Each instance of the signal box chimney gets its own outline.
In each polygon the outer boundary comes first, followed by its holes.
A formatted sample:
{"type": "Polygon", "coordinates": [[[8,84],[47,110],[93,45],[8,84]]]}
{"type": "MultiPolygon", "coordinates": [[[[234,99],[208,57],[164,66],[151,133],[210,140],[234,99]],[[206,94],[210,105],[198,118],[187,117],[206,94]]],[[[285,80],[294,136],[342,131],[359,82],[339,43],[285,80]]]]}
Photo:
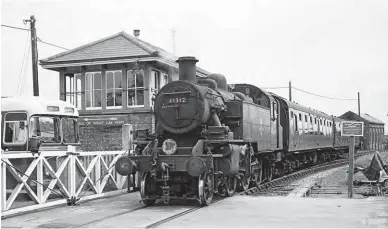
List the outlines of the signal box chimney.
{"type": "Polygon", "coordinates": [[[134,31],[133,29],[133,33],[136,38],[139,38],[140,32],[140,30],[139,29],[135,29],[134,31]]]}

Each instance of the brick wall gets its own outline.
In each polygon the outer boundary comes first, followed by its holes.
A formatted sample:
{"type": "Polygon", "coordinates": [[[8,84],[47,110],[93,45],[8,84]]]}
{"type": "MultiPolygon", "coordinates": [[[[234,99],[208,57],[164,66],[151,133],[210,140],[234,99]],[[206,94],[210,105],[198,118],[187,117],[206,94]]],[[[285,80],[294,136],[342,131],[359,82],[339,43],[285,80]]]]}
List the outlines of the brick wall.
{"type": "MultiPolygon", "coordinates": [[[[113,151],[122,150],[122,126],[80,126],[80,139],[81,145],[80,149],[84,151],[113,151]]],[[[142,129],[146,129],[148,128],[154,130],[155,122],[154,115],[145,113],[141,114],[128,114],[129,119],[128,123],[133,125],[134,130],[142,129]]]]}

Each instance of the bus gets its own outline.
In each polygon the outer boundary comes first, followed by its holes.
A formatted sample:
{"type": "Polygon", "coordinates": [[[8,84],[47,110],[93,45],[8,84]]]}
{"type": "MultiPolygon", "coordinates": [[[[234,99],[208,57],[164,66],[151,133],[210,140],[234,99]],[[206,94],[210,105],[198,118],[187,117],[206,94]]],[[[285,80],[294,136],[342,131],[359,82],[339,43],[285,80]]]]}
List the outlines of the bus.
{"type": "Polygon", "coordinates": [[[2,148],[3,153],[29,152],[34,153],[48,151],[61,151],[66,150],[68,145],[74,146],[79,145],[78,112],[74,106],[63,101],[48,100],[40,97],[34,97],[16,97],[2,98],[1,103],[2,148]]]}
{"type": "MultiPolygon", "coordinates": [[[[55,170],[60,166],[62,158],[54,156],[59,153],[67,152],[67,148],[79,146],[79,136],[78,119],[79,115],[75,106],[60,100],[49,100],[39,97],[1,97],[1,150],[2,155],[11,154],[13,159],[9,160],[17,170],[22,172],[26,170],[38,154],[45,155],[49,154],[53,156],[47,158],[48,163],[55,170]]],[[[12,190],[19,183],[7,169],[6,174],[7,197],[9,195],[8,190],[12,190]]],[[[46,185],[53,179],[44,167],[43,169],[44,173],[43,181],[46,185]]],[[[31,180],[36,180],[36,172],[29,177],[28,183],[31,180]]],[[[36,182],[29,183],[30,187],[36,190],[36,182]]]]}

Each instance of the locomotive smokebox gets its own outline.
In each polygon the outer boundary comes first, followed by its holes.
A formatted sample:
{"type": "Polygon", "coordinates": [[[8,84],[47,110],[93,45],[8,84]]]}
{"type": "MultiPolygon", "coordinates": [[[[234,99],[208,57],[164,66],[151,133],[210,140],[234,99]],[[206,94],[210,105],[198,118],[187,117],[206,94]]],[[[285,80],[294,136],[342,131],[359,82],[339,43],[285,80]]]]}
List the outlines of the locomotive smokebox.
{"type": "Polygon", "coordinates": [[[198,61],[195,57],[187,56],[185,57],[181,57],[176,61],[179,65],[179,80],[186,81],[192,83],[196,83],[196,62],[198,62],[198,61]]]}

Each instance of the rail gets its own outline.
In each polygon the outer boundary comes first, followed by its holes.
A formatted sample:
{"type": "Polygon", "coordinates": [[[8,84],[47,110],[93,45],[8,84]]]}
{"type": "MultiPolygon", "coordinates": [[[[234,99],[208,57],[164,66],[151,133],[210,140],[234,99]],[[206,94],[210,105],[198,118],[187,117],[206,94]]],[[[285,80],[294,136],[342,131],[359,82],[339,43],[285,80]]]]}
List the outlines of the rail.
{"type": "MultiPolygon", "coordinates": [[[[83,201],[120,194],[127,192],[128,177],[119,175],[115,171],[114,165],[120,156],[124,155],[125,151],[87,152],[76,152],[57,151],[53,152],[43,152],[38,155],[33,155],[30,153],[2,153],[1,158],[1,197],[2,217],[23,213],[43,208],[65,204],[70,205],[74,205],[83,201]]],[[[133,181],[132,176],[130,181],[133,181]]]]}

